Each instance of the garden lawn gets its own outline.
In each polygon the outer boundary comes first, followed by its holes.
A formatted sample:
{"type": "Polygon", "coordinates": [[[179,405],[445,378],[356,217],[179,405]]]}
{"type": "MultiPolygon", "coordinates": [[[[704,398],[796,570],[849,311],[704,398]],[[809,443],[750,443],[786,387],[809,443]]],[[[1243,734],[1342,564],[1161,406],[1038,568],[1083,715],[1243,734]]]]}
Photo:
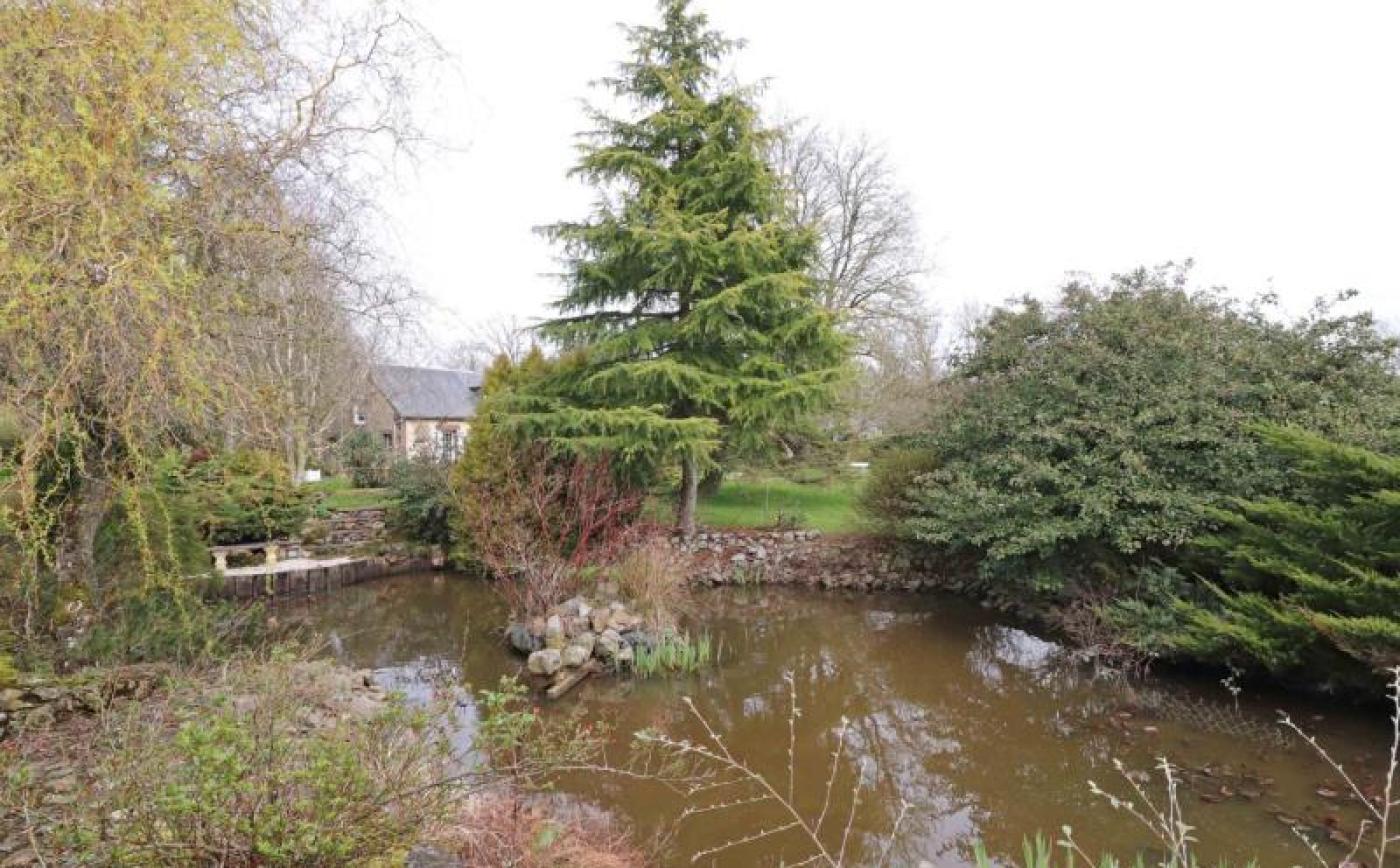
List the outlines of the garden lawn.
{"type": "Polygon", "coordinates": [[[796,527],[832,533],[857,532],[867,529],[857,504],[862,481],[845,479],[819,483],[799,483],[776,477],[754,477],[725,480],[717,493],[700,498],[698,517],[701,526],[723,528],[772,528],[781,518],[796,517],[796,527]]]}
{"type": "Polygon", "coordinates": [[[330,511],[343,511],[368,508],[383,508],[389,506],[393,498],[388,488],[355,488],[346,477],[332,477],[316,483],[308,483],[308,487],[324,494],[323,506],[330,511]]]}

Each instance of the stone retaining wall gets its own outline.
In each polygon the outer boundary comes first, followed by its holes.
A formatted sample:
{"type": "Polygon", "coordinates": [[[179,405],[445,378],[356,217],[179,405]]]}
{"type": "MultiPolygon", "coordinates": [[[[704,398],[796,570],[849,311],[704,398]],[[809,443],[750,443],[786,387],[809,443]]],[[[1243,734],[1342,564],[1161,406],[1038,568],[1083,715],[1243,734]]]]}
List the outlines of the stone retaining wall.
{"type": "Polygon", "coordinates": [[[431,559],[405,555],[385,555],[263,574],[222,576],[223,586],[216,596],[237,599],[269,598],[303,596],[319,593],[381,577],[403,573],[429,570],[437,567],[431,559]]]}
{"type": "Polygon", "coordinates": [[[898,541],[866,536],[823,536],[819,531],[704,531],[688,541],[673,537],[672,544],[695,558],[694,582],[711,585],[751,584],[804,585],[830,589],[897,590],[913,591],[943,586],[935,559],[898,541]]]}
{"type": "Polygon", "coordinates": [[[382,508],[364,508],[332,512],[324,521],[325,533],[322,543],[328,547],[351,548],[384,541],[386,534],[386,510],[382,508]]]}
{"type": "Polygon", "coordinates": [[[18,724],[25,720],[42,727],[73,714],[95,714],[112,704],[115,699],[139,699],[146,696],[168,676],[165,666],[148,664],[118,667],[68,679],[64,681],[32,675],[22,676],[18,682],[0,689],[0,738],[4,738],[18,724]]]}

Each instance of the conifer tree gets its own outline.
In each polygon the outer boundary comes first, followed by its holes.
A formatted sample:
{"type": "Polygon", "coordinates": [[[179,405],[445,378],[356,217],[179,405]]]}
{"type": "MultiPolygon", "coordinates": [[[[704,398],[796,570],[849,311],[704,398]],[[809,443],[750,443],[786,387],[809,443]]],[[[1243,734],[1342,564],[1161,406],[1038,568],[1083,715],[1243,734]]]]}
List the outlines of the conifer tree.
{"type": "Polygon", "coordinates": [[[776,175],[764,158],[773,132],[761,126],[751,91],[722,82],[718,65],[738,44],[708,28],[706,16],[689,10],[689,0],[662,0],[660,25],[628,28],[632,54],[603,85],[635,112],[624,118],[593,109],[594,130],[584,135],[579,164],[571,172],[599,190],[597,205],[586,221],[557,223],[543,231],[563,248],[566,291],[542,331],[571,355],[514,421],[524,433],[573,449],[606,449],[625,465],[654,467],[678,461],[682,471],[676,518],[683,532],[694,532],[697,483],[719,445],[751,446],[774,428],[827,405],[845,369],[846,349],[828,314],[815,303],[806,273],[815,237],[788,214],[776,175]]]}
{"type": "Polygon", "coordinates": [[[1174,641],[1179,650],[1209,658],[1229,657],[1280,674],[1323,674],[1340,681],[1400,664],[1400,459],[1341,444],[1294,428],[1262,427],[1263,441],[1286,462],[1306,490],[1296,498],[1235,501],[1233,508],[1215,513],[1223,529],[1202,544],[1208,557],[1219,566],[1210,601],[1177,604],[1186,628],[1174,641]]]}

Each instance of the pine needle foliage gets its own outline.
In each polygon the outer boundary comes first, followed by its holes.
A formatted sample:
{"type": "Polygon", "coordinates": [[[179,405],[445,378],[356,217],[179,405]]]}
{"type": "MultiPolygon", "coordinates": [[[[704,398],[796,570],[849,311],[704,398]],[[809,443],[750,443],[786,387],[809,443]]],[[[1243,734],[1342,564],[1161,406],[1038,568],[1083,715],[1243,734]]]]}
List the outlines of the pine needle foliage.
{"type": "Polygon", "coordinates": [[[1229,658],[1279,674],[1326,673],[1338,680],[1356,679],[1400,664],[1400,458],[1338,443],[1297,428],[1272,426],[1258,428],[1260,440],[1286,463],[1305,490],[1289,498],[1240,499],[1214,513],[1222,530],[1200,542],[1202,551],[1220,564],[1207,601],[1177,603],[1186,626],[1173,642],[1179,651],[1212,659],[1229,658]]]}
{"type": "Polygon", "coordinates": [[[775,427],[827,406],[844,371],[847,350],[829,315],[817,305],[806,269],[815,250],[814,234],[795,223],[785,204],[779,180],[764,158],[774,132],[761,125],[751,90],[722,80],[718,64],[739,45],[708,27],[706,16],[691,10],[688,0],[662,0],[660,25],[627,28],[632,54],[602,86],[634,112],[622,117],[590,109],[593,129],[582,136],[579,161],[571,174],[598,189],[598,200],[587,220],[556,223],[542,231],[563,249],[565,292],[541,332],[572,354],[548,384],[523,399],[511,423],[532,438],[546,438],[568,449],[604,450],[635,467],[654,468],[679,461],[683,471],[681,525],[693,524],[694,485],[721,445],[753,446],[775,427]]]}

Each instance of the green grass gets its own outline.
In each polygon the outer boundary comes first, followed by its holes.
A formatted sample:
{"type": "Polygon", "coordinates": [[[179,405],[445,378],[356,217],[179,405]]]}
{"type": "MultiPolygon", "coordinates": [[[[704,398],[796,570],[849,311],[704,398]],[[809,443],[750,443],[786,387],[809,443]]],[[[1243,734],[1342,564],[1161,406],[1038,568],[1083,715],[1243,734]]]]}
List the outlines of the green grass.
{"type": "Polygon", "coordinates": [[[780,477],[762,476],[747,476],[724,481],[717,494],[701,497],[697,518],[702,526],[721,528],[773,528],[784,517],[795,517],[797,528],[818,530],[829,533],[858,532],[866,528],[857,504],[861,486],[860,480],[842,479],[817,483],[798,483],[780,477]]]}
{"type": "Polygon", "coordinates": [[[387,488],[354,488],[347,477],[330,477],[319,482],[307,484],[307,487],[324,495],[323,506],[330,511],[342,511],[367,508],[381,508],[389,506],[393,499],[387,488]]]}

